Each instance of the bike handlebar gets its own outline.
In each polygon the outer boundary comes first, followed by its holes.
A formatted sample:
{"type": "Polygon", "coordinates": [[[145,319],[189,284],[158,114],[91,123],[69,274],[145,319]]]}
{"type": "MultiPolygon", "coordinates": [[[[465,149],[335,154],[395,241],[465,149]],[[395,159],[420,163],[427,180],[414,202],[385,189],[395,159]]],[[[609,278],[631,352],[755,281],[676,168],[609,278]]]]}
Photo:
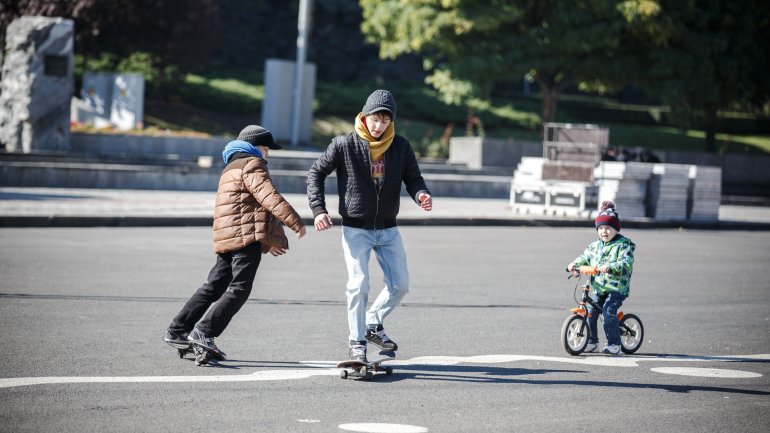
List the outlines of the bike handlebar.
{"type": "Polygon", "coordinates": [[[580,266],[579,269],[579,273],[589,275],[595,275],[599,274],[597,267],[593,266],[580,266]]]}
{"type": "MultiPolygon", "coordinates": [[[[597,275],[600,273],[596,266],[583,265],[578,267],[573,267],[571,274],[568,278],[570,278],[574,275],[580,274],[589,275],[597,275]]],[[[571,272],[568,269],[567,272],[571,272]]]]}

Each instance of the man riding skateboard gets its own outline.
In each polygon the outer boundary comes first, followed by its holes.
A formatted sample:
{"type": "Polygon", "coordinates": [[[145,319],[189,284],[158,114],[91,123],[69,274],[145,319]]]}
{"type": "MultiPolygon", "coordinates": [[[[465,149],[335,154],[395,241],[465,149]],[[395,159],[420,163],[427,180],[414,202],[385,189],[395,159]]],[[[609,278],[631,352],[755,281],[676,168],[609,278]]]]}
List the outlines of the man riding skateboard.
{"type": "Polygon", "coordinates": [[[368,98],[361,111],[355,118],[355,132],[335,137],[327,149],[309,170],[307,179],[309,204],[314,216],[314,225],[317,231],[328,230],[333,224],[326,207],[324,183],[329,174],[336,171],[339,200],[339,213],[342,218],[342,247],[348,273],[347,302],[349,333],[349,359],[366,363],[366,347],[367,341],[385,350],[395,351],[399,346],[385,333],[383,321],[401,301],[410,288],[405,249],[396,221],[400,205],[401,183],[405,184],[409,196],[426,211],[432,210],[432,198],[423,179],[414,153],[407,139],[395,133],[396,104],[393,95],[388,90],[375,90],[368,98]],[[384,275],[385,286],[368,310],[369,277],[368,264],[373,250],[384,275]]]}

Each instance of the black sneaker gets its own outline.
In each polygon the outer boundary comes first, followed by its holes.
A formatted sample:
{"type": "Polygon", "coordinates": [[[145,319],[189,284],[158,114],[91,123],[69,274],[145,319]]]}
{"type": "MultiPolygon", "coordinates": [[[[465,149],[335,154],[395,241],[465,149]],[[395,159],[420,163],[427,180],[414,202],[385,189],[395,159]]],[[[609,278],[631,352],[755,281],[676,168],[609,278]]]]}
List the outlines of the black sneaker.
{"type": "Polygon", "coordinates": [[[196,355],[202,355],[204,351],[208,352],[214,360],[226,361],[226,354],[217,347],[214,341],[214,337],[207,336],[196,328],[189,334],[188,339],[194,346],[196,355]]]}
{"type": "Polygon", "coordinates": [[[189,347],[190,343],[188,340],[188,334],[183,332],[176,332],[171,330],[167,330],[163,338],[163,341],[175,348],[183,349],[189,347]]]}
{"type": "Polygon", "coordinates": [[[398,345],[385,334],[384,330],[382,325],[378,325],[377,329],[367,329],[365,337],[367,341],[375,345],[383,350],[390,351],[395,351],[398,349],[398,345]]]}
{"type": "Polygon", "coordinates": [[[366,351],[367,347],[366,346],[365,342],[356,342],[350,344],[349,351],[349,360],[353,361],[357,361],[363,363],[368,363],[366,355],[366,351]]]}

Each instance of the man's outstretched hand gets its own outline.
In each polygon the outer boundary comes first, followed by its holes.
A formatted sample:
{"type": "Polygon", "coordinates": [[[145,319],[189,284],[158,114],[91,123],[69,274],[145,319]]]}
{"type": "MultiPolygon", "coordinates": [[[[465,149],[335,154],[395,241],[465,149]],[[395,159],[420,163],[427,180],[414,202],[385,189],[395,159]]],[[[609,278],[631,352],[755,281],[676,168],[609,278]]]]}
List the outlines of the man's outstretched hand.
{"type": "Polygon", "coordinates": [[[426,211],[431,211],[432,209],[432,199],[430,195],[425,193],[421,193],[418,197],[418,199],[420,203],[421,208],[426,211]]]}
{"type": "Polygon", "coordinates": [[[317,231],[322,231],[328,229],[333,225],[331,217],[326,213],[321,213],[315,217],[314,221],[314,225],[317,231]]]}

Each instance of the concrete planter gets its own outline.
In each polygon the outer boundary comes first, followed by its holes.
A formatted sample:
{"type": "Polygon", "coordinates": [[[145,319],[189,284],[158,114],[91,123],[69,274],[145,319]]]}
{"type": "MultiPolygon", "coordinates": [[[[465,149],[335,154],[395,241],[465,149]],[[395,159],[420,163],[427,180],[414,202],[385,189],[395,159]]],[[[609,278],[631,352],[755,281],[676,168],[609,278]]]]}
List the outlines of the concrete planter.
{"type": "Polygon", "coordinates": [[[538,142],[518,141],[478,137],[451,137],[450,142],[450,149],[449,164],[465,164],[468,168],[477,169],[484,167],[509,167],[512,171],[523,156],[542,156],[542,144],[538,142]]]}

